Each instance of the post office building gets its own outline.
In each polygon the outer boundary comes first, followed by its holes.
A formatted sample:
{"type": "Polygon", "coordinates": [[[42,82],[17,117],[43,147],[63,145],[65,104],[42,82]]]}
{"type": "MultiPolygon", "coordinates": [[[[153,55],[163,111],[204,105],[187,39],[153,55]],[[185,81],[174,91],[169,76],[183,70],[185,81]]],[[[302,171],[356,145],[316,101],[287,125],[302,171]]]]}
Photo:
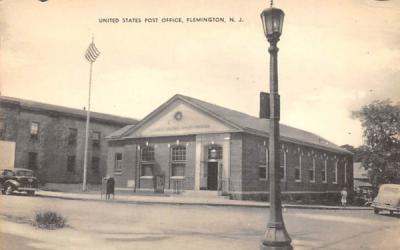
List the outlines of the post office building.
{"type": "MultiPolygon", "coordinates": [[[[269,120],[252,116],[193,98],[181,95],[175,95],[135,125],[129,125],[108,135],[108,151],[107,170],[108,174],[115,177],[117,188],[129,188],[134,186],[139,190],[153,189],[154,176],[165,175],[165,189],[173,189],[179,186],[184,190],[192,190],[200,192],[204,190],[214,190],[221,195],[228,195],[236,199],[254,199],[268,195],[269,120]]],[[[344,187],[351,189],[353,168],[352,153],[312,133],[280,124],[280,172],[282,192],[288,194],[314,194],[337,193],[344,187]]]]}

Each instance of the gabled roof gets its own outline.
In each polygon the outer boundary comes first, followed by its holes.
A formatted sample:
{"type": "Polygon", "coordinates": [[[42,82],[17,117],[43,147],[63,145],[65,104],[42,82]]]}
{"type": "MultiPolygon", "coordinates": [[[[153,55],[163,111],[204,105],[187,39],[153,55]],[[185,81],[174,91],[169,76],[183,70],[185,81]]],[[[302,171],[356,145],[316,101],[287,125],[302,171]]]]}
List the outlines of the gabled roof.
{"type": "MultiPolygon", "coordinates": [[[[77,109],[61,106],[43,103],[22,99],[12,97],[0,96],[0,103],[16,105],[23,109],[30,110],[38,112],[49,112],[56,113],[62,115],[75,117],[81,119],[85,119],[87,112],[84,110],[77,109]]],[[[101,113],[91,111],[90,114],[91,119],[95,120],[99,122],[109,123],[116,124],[123,126],[129,124],[134,124],[138,123],[138,120],[130,118],[101,113]]]]}
{"type": "MultiPolygon", "coordinates": [[[[269,126],[269,119],[262,119],[240,112],[223,107],[183,95],[177,94],[148,115],[135,126],[127,126],[113,133],[112,135],[108,136],[108,139],[125,139],[129,138],[129,135],[144,124],[151,118],[163,110],[170,104],[176,100],[180,100],[205,112],[211,116],[232,127],[236,128],[238,132],[245,132],[264,136],[268,136],[269,126]]],[[[282,141],[292,142],[298,144],[325,149],[328,150],[348,154],[352,154],[352,153],[321,137],[315,134],[288,126],[280,123],[280,136],[282,141]]]]}
{"type": "Polygon", "coordinates": [[[106,135],[106,139],[112,139],[121,138],[125,133],[129,131],[135,127],[135,125],[127,125],[118,130],[112,133],[107,136],[106,135]]]}

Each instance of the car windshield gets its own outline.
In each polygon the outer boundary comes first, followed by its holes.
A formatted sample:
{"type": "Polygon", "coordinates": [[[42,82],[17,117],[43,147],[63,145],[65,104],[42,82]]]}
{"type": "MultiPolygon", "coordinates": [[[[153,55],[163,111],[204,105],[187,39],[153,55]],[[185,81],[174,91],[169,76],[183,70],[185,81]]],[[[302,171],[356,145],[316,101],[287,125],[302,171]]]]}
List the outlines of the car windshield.
{"type": "Polygon", "coordinates": [[[14,176],[14,175],[13,171],[9,170],[5,170],[3,173],[4,176],[9,176],[10,177],[14,176]]]}
{"type": "Polygon", "coordinates": [[[32,171],[24,170],[20,170],[22,171],[18,171],[16,172],[16,176],[33,176],[33,172],[32,171]]]}
{"type": "Polygon", "coordinates": [[[385,187],[384,186],[383,191],[393,193],[400,193],[400,188],[392,187],[385,187]]]}

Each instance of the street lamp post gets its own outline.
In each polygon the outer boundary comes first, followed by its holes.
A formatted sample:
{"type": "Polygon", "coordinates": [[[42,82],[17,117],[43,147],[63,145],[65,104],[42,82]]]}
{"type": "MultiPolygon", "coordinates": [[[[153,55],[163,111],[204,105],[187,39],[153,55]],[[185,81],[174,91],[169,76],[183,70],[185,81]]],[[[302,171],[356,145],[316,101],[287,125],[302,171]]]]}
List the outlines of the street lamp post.
{"type": "Polygon", "coordinates": [[[270,215],[265,234],[260,247],[261,250],[274,249],[274,250],[293,249],[291,245],[291,239],[285,227],[282,214],[281,199],[279,170],[280,166],[279,143],[280,138],[279,133],[280,105],[280,101],[278,91],[277,53],[278,52],[277,43],[279,40],[282,30],[284,16],[284,12],[277,8],[272,7],[272,0],[271,3],[271,7],[264,10],[261,14],[261,16],[264,32],[267,39],[270,44],[268,51],[270,54],[270,127],[269,150],[270,154],[269,161],[269,178],[270,215]]]}

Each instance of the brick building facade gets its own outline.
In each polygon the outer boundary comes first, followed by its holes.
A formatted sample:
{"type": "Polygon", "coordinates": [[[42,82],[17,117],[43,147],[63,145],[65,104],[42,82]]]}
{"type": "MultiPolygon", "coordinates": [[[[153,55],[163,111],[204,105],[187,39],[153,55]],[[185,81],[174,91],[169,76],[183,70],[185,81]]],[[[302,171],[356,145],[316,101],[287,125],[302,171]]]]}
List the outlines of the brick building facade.
{"type": "MultiPolygon", "coordinates": [[[[0,160],[1,168],[11,168],[16,167],[33,169],[42,182],[63,183],[81,183],[83,174],[84,145],[85,141],[86,111],[24,100],[15,98],[0,96],[0,147],[1,151],[0,160]]],[[[129,124],[136,124],[137,120],[93,112],[91,112],[90,135],[88,155],[88,182],[93,184],[101,182],[101,178],[106,175],[106,164],[108,145],[103,137],[129,124]]]]}
{"type": "MultiPolygon", "coordinates": [[[[182,95],[176,95],[147,116],[135,126],[127,126],[108,136],[109,144],[107,170],[110,175],[114,176],[118,187],[127,187],[136,182],[136,188],[143,189],[153,188],[153,177],[158,174],[165,174],[165,188],[172,189],[179,185],[185,190],[218,190],[220,194],[228,194],[237,199],[257,198],[268,194],[268,138],[269,120],[255,117],[182,95]]],[[[284,194],[317,194],[338,193],[344,187],[352,189],[353,172],[352,153],[314,134],[281,124],[280,128],[281,134],[281,189],[284,194]]]]}

